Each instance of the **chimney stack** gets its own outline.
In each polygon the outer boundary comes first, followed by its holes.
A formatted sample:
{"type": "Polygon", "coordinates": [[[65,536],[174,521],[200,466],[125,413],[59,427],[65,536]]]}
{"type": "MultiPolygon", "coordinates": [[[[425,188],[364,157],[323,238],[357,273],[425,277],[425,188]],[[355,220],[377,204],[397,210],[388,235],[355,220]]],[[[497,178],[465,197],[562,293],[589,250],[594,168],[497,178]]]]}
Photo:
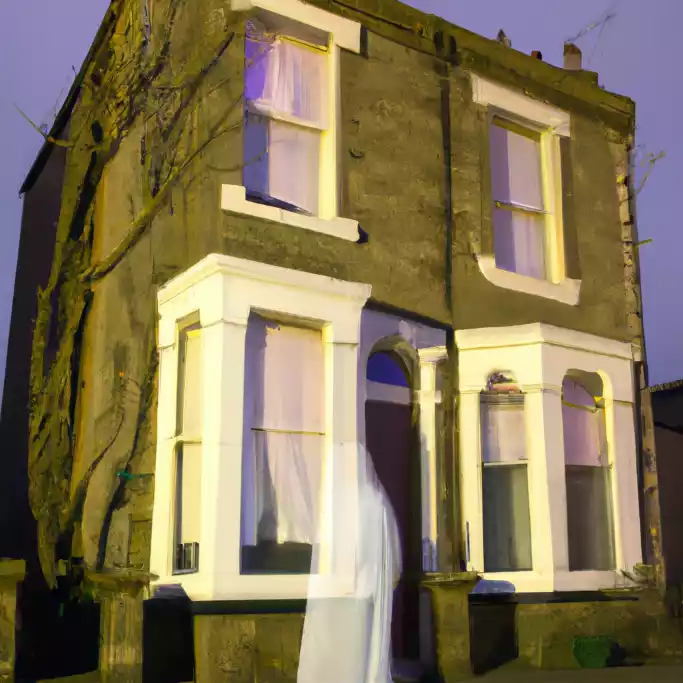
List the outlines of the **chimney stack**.
{"type": "Polygon", "coordinates": [[[564,70],[581,71],[582,69],[582,54],[580,49],[572,43],[565,43],[564,48],[564,70]]]}

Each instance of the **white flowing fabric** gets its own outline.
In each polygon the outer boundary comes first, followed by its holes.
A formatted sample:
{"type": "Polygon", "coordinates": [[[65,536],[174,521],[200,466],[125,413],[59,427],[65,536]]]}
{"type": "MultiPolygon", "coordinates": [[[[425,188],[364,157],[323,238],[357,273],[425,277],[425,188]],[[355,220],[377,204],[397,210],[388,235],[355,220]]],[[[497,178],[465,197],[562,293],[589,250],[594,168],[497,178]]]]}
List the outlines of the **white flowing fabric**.
{"type": "Polygon", "coordinates": [[[245,542],[270,541],[282,543],[288,541],[313,544],[317,542],[324,420],[322,391],[324,366],[321,331],[278,324],[253,314],[249,320],[246,343],[244,457],[243,484],[245,491],[242,520],[245,542]]]}
{"type": "Polygon", "coordinates": [[[331,585],[320,577],[311,577],[301,648],[297,683],[391,683],[391,628],[393,591],[401,572],[401,558],[398,528],[392,508],[374,473],[370,460],[362,446],[358,446],[361,473],[356,511],[349,510],[348,518],[356,521],[348,526],[342,525],[342,534],[351,534],[354,538],[338,538],[339,542],[355,549],[355,589],[352,596],[342,598],[325,596],[319,588],[331,585]]]}

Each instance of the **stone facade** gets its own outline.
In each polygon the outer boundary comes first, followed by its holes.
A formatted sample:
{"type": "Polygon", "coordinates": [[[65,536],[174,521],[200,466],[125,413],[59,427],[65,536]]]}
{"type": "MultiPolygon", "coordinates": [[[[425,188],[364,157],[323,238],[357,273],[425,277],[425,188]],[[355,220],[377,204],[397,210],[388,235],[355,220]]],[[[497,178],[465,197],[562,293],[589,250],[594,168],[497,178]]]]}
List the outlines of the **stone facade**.
{"type": "Polygon", "coordinates": [[[12,680],[14,672],[15,652],[15,634],[17,627],[16,615],[17,601],[17,586],[24,578],[26,568],[24,560],[6,560],[0,559],[0,681],[12,680]]]}

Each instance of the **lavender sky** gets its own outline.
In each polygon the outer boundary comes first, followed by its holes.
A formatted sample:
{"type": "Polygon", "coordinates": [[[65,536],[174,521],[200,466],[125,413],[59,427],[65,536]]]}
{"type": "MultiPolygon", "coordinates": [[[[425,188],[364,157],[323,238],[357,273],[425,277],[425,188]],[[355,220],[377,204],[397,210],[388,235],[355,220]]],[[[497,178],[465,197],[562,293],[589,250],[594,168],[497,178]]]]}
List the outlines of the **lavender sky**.
{"type": "MultiPolygon", "coordinates": [[[[475,32],[493,38],[502,27],[516,49],[527,53],[540,49],[546,62],[561,65],[563,43],[611,11],[615,16],[577,41],[584,53],[584,66],[600,73],[600,83],[609,90],[630,96],[637,102],[638,128],[637,142],[648,152],[666,151],[666,157],[657,163],[637,202],[640,239],[652,238],[654,242],[641,248],[647,346],[652,384],[683,378],[683,297],[681,293],[679,251],[683,245],[683,227],[677,213],[683,163],[683,146],[676,122],[677,112],[683,111],[683,82],[678,51],[683,27],[683,0],[463,0],[406,0],[407,4],[442,17],[475,32]]],[[[15,109],[16,103],[37,123],[50,123],[84,58],[107,7],[108,0],[0,0],[0,128],[3,132],[0,144],[0,215],[2,219],[0,258],[0,376],[4,375],[7,340],[21,213],[18,190],[41,145],[41,139],[15,109]]]]}

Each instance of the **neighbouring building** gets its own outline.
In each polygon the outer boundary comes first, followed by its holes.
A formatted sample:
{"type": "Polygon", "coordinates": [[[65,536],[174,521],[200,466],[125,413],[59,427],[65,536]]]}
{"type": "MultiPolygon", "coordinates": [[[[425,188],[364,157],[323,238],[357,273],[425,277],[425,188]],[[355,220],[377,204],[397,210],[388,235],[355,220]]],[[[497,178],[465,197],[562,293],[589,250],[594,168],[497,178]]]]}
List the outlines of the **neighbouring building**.
{"type": "Polygon", "coordinates": [[[0,430],[4,446],[1,554],[26,560],[27,570],[8,564],[7,601],[17,593],[17,670],[28,676],[36,659],[68,673],[97,666],[85,644],[94,631],[102,680],[217,681],[294,680],[313,546],[332,597],[347,597],[354,564],[334,535],[345,505],[338,491],[354,487],[356,444],[366,445],[398,518],[404,566],[392,622],[394,656],[450,681],[514,657],[544,668],[575,666],[574,639],[608,634],[637,659],[683,656],[682,631],[655,590],[664,584],[655,448],[645,362],[631,173],[635,104],[598,86],[597,74],[582,70],[579,50],[566,45],[564,69],[389,0],[114,0],[81,71],[23,187],[25,202],[0,430]],[[78,664],[56,663],[54,651],[78,653],[78,664]]]}

